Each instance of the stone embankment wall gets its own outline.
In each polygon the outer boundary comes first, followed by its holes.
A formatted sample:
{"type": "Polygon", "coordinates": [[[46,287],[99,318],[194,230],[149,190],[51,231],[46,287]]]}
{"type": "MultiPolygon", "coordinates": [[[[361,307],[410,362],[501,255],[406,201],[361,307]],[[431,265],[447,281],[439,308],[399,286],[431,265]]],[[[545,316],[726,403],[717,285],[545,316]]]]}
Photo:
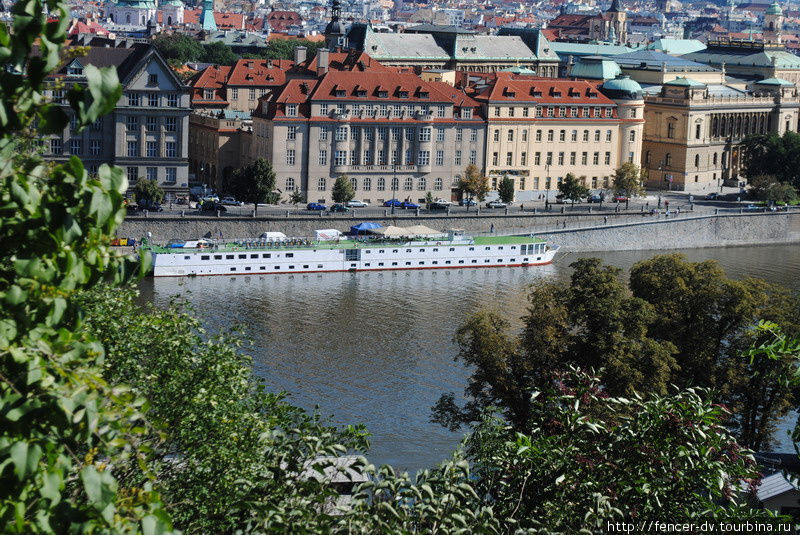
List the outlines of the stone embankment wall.
{"type": "Polygon", "coordinates": [[[118,236],[139,238],[150,232],[154,241],[163,242],[175,238],[188,239],[201,237],[210,232],[215,239],[221,234],[225,240],[256,237],[266,231],[279,231],[289,236],[312,237],[314,230],[334,228],[344,232],[360,221],[373,221],[383,225],[409,226],[418,224],[441,230],[460,228],[471,234],[487,234],[493,226],[495,234],[534,233],[561,245],[568,251],[667,249],[736,245],[800,242],[800,212],[709,215],[694,215],[690,212],[669,218],[636,212],[616,213],[571,215],[556,213],[542,214],[476,215],[375,217],[307,216],[248,218],[220,217],[198,217],[186,218],[158,216],[127,218],[118,231],[118,236]]]}

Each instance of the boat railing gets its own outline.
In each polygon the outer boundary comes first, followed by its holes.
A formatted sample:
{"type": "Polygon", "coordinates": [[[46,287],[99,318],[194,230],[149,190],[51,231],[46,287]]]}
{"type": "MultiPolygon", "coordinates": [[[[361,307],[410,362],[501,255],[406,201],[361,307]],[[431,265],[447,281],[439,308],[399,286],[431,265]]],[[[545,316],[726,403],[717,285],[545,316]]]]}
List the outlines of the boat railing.
{"type": "MultiPolygon", "coordinates": [[[[218,239],[205,239],[209,246],[196,248],[202,250],[242,250],[271,248],[288,249],[296,249],[313,247],[328,248],[338,245],[361,247],[368,247],[416,245],[430,245],[455,244],[467,245],[474,244],[474,239],[466,236],[444,236],[438,237],[411,239],[407,237],[395,239],[357,239],[327,240],[323,241],[313,240],[306,238],[288,238],[280,240],[245,239],[224,240],[218,239]]],[[[177,249],[163,247],[167,250],[177,253],[177,249]]]]}

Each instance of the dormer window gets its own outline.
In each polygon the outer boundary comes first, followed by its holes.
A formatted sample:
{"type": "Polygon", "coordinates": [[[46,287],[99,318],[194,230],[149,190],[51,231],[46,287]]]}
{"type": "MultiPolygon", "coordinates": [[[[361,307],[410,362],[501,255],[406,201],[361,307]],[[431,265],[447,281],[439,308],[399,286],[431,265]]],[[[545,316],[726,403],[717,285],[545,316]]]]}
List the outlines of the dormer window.
{"type": "Polygon", "coordinates": [[[538,89],[534,88],[532,88],[531,92],[532,96],[537,97],[541,97],[542,95],[542,91],[538,89]]]}
{"type": "Polygon", "coordinates": [[[407,91],[401,90],[399,91],[398,92],[398,98],[402,98],[404,99],[408,98],[409,94],[409,92],[407,91]]]}
{"type": "Polygon", "coordinates": [[[154,86],[158,85],[158,75],[156,74],[149,74],[148,76],[148,80],[147,85],[150,86],[154,86]]]}
{"type": "Polygon", "coordinates": [[[418,98],[425,99],[429,98],[429,92],[425,91],[419,91],[418,94],[418,98]]]}
{"type": "Polygon", "coordinates": [[[334,91],[334,95],[337,97],[345,97],[346,95],[346,90],[342,89],[337,89],[334,91]]]}
{"type": "Polygon", "coordinates": [[[356,92],[356,96],[359,97],[366,97],[367,95],[367,91],[363,89],[358,89],[356,92]]]}
{"type": "Polygon", "coordinates": [[[297,115],[297,105],[295,104],[287,104],[286,107],[286,115],[290,117],[296,117],[297,115]]]}
{"type": "Polygon", "coordinates": [[[550,92],[550,95],[554,97],[561,97],[562,95],[561,91],[557,89],[553,88],[552,88],[550,92]]]}
{"type": "Polygon", "coordinates": [[[72,76],[83,76],[83,67],[79,62],[75,61],[67,68],[67,75],[72,76]]]}
{"type": "Polygon", "coordinates": [[[377,93],[378,97],[381,98],[388,98],[388,91],[384,90],[379,90],[377,93]]]}
{"type": "Polygon", "coordinates": [[[470,108],[462,108],[461,113],[461,117],[464,119],[471,119],[472,117],[472,111],[474,111],[470,108]]]}

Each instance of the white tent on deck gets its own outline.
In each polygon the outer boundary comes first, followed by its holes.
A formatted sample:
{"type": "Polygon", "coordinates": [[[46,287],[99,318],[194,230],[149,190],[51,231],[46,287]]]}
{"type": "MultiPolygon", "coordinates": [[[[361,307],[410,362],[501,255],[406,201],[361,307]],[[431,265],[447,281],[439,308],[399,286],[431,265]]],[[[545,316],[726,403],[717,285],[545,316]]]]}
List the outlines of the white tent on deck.
{"type": "Polygon", "coordinates": [[[425,226],[419,225],[403,228],[403,227],[390,226],[368,230],[369,233],[374,234],[388,238],[401,238],[405,237],[409,238],[428,237],[436,237],[443,236],[446,234],[425,226]]]}
{"type": "Polygon", "coordinates": [[[315,230],[315,241],[332,241],[340,239],[342,233],[335,229],[324,229],[322,230],[315,230]]]}

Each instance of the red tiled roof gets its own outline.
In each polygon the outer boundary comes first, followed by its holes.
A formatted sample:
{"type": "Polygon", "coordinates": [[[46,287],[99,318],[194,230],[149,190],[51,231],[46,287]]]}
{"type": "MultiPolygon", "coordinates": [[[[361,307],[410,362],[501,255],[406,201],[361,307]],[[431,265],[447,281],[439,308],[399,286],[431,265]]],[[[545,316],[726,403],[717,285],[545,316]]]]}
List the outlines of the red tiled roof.
{"type": "Polygon", "coordinates": [[[95,21],[84,22],[76,20],[69,29],[68,35],[89,34],[94,34],[102,36],[109,35],[110,32],[101,25],[95,21]]]}
{"type": "Polygon", "coordinates": [[[313,42],[323,42],[325,39],[324,35],[321,34],[311,35],[303,37],[295,35],[291,35],[284,33],[275,32],[271,32],[268,37],[266,41],[281,40],[285,40],[302,39],[307,40],[313,42]]]}
{"type": "Polygon", "coordinates": [[[289,27],[302,24],[303,20],[299,13],[292,11],[276,11],[271,12],[267,18],[269,25],[272,30],[281,32],[286,31],[289,27]]]}
{"type": "Polygon", "coordinates": [[[271,60],[249,59],[241,59],[236,62],[228,77],[227,84],[241,86],[241,85],[254,86],[278,86],[284,84],[286,80],[286,71],[290,69],[294,64],[291,60],[271,60]]]}
{"type": "MultiPolygon", "coordinates": [[[[348,52],[329,52],[329,68],[333,70],[352,71],[391,72],[397,72],[396,69],[385,66],[374,59],[364,52],[352,50],[348,52]]],[[[316,72],[318,64],[316,55],[290,69],[292,73],[310,75],[316,76],[316,72]]]]}
{"type": "Polygon", "coordinates": [[[583,15],[565,14],[557,17],[548,23],[548,28],[559,28],[582,29],[584,28],[588,30],[590,21],[594,16],[583,15]]]}
{"type": "Polygon", "coordinates": [[[202,13],[202,9],[184,9],[184,24],[199,24],[201,15],[202,13]]]}
{"type": "Polygon", "coordinates": [[[214,17],[218,30],[244,30],[244,15],[240,13],[218,13],[214,12],[214,17]]]}
{"type": "Polygon", "coordinates": [[[516,75],[506,72],[498,72],[494,81],[476,96],[477,100],[488,102],[533,102],[543,104],[552,104],[570,106],[580,105],[605,106],[615,106],[614,102],[598,91],[596,84],[580,80],[570,80],[516,75]]]}

